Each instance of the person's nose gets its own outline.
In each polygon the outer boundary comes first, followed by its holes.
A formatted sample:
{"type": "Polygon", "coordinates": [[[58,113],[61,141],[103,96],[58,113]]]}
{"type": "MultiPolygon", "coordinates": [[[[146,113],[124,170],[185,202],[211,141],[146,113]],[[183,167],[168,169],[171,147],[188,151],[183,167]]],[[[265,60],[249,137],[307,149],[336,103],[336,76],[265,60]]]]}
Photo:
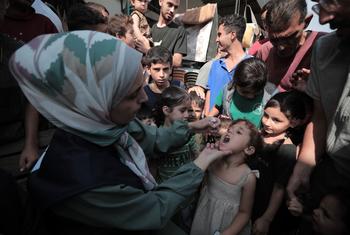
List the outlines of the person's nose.
{"type": "Polygon", "coordinates": [[[164,70],[160,70],[159,72],[159,76],[162,78],[164,78],[165,74],[164,70]]]}
{"type": "Polygon", "coordinates": [[[173,6],[169,8],[169,11],[172,13],[176,12],[175,11],[175,7],[173,6]]]}

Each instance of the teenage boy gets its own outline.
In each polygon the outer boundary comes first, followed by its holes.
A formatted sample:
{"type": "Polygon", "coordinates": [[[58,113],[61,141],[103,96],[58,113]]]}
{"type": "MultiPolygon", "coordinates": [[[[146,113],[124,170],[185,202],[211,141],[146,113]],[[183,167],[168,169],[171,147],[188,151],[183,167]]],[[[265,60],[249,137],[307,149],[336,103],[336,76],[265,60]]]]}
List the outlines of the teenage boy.
{"type": "Polygon", "coordinates": [[[226,16],[220,19],[217,34],[216,42],[218,43],[219,51],[227,53],[225,57],[214,61],[211,66],[208,79],[208,90],[206,94],[204,113],[206,115],[208,115],[209,111],[214,107],[216,98],[227,83],[228,83],[232,80],[237,64],[244,59],[251,57],[244,52],[242,45],[242,41],[246,26],[245,19],[241,16],[235,14],[226,16]]]}
{"type": "Polygon", "coordinates": [[[152,26],[151,32],[152,38],[155,46],[162,46],[166,48],[171,52],[172,56],[172,63],[174,67],[180,67],[182,63],[182,59],[187,53],[187,41],[186,32],[184,27],[180,26],[173,22],[174,17],[177,9],[180,3],[180,0],[159,0],[160,9],[160,13],[159,18],[157,23],[152,26]]]}
{"type": "Polygon", "coordinates": [[[181,82],[176,80],[171,81],[170,76],[172,69],[172,55],[169,50],[163,47],[159,46],[155,46],[148,51],[144,59],[144,63],[146,67],[146,70],[150,76],[150,83],[144,87],[146,93],[148,97],[148,101],[143,104],[143,108],[146,108],[152,111],[155,109],[156,105],[160,99],[162,92],[171,85],[181,86],[181,82]]]}

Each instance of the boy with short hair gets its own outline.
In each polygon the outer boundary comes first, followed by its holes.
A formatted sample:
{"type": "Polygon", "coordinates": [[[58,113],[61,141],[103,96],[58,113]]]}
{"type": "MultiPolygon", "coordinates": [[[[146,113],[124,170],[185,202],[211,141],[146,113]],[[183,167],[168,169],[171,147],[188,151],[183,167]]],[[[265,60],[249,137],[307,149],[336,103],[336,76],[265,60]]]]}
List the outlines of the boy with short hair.
{"type": "Polygon", "coordinates": [[[160,99],[162,92],[167,88],[171,86],[176,86],[183,87],[180,81],[175,80],[171,80],[170,75],[172,71],[172,55],[169,50],[163,47],[159,46],[155,46],[148,51],[143,60],[146,70],[150,76],[150,83],[144,87],[146,93],[148,97],[148,101],[143,104],[143,108],[147,108],[153,112],[157,104],[160,99]]]}
{"type": "Polygon", "coordinates": [[[277,90],[266,86],[267,78],[267,71],[265,63],[261,60],[253,57],[241,61],[237,66],[234,77],[230,83],[224,87],[223,91],[220,92],[216,100],[215,105],[209,114],[209,116],[215,116],[222,114],[229,116],[232,120],[243,119],[249,120],[251,122],[257,127],[259,128],[265,104],[275,92],[277,90]]]}
{"type": "Polygon", "coordinates": [[[189,116],[188,120],[191,122],[192,121],[197,121],[201,119],[202,117],[202,113],[204,108],[204,104],[205,100],[198,96],[196,92],[194,91],[190,91],[189,94],[191,101],[191,107],[189,110],[189,116]]]}

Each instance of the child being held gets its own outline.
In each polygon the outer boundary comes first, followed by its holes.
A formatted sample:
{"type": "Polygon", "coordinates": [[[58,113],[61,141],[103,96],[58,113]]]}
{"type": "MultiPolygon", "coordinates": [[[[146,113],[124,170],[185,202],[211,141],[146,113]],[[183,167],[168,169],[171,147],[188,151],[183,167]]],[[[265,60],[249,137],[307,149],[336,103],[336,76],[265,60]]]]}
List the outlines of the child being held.
{"type": "Polygon", "coordinates": [[[155,108],[161,97],[162,92],[167,88],[171,86],[177,86],[181,87],[181,82],[176,80],[172,81],[170,80],[170,76],[172,69],[172,55],[169,50],[161,46],[157,46],[150,49],[145,56],[143,60],[143,64],[145,65],[146,70],[150,76],[150,83],[144,87],[146,93],[148,97],[148,101],[142,104],[144,109],[145,107],[153,112],[155,108]]]}
{"type": "Polygon", "coordinates": [[[318,208],[313,210],[312,216],[304,214],[304,207],[302,203],[296,198],[292,198],[288,203],[288,208],[291,213],[296,216],[303,216],[305,220],[312,221],[312,226],[313,234],[326,235],[346,235],[350,234],[350,206],[349,199],[350,195],[343,190],[338,189],[333,192],[326,194],[322,199],[318,208]]]}
{"type": "Polygon", "coordinates": [[[262,141],[258,131],[252,123],[246,120],[239,119],[233,122],[226,133],[221,139],[219,143],[219,147],[220,151],[230,151],[231,154],[217,161],[209,168],[207,185],[205,185],[201,193],[191,230],[191,235],[235,234],[245,235],[251,235],[251,229],[250,218],[254,200],[254,195],[256,180],[255,172],[250,169],[246,163],[247,159],[254,156],[259,151],[262,146],[262,141]]]}
{"type": "Polygon", "coordinates": [[[132,7],[133,5],[134,11],[129,15],[132,17],[133,21],[133,28],[136,40],[141,42],[145,44],[150,48],[150,44],[152,41],[151,36],[151,32],[150,27],[144,14],[147,12],[148,8],[148,4],[151,0],[130,0],[132,7]]]}
{"type": "Polygon", "coordinates": [[[223,91],[220,92],[216,100],[215,105],[210,112],[208,116],[217,116],[221,114],[228,116],[233,120],[242,119],[246,119],[253,123],[256,127],[260,127],[261,118],[263,113],[263,107],[270,98],[275,90],[265,89],[267,78],[267,69],[265,63],[260,59],[252,57],[241,61],[237,66],[234,76],[231,82],[224,87],[223,91]]]}

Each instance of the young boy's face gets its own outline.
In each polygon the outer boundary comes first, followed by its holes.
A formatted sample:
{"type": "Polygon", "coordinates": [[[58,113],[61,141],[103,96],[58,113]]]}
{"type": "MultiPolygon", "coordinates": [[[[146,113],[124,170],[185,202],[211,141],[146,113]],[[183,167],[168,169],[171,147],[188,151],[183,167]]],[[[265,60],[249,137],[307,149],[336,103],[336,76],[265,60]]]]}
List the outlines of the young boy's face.
{"type": "Polygon", "coordinates": [[[135,9],[143,13],[145,13],[146,12],[148,8],[148,4],[150,2],[147,0],[132,0],[131,2],[135,9]]]}
{"type": "Polygon", "coordinates": [[[193,101],[191,101],[191,108],[187,111],[189,112],[189,116],[188,121],[190,122],[200,120],[202,113],[203,109],[200,107],[199,107],[197,103],[193,101]]]}
{"type": "Polygon", "coordinates": [[[157,64],[152,63],[150,67],[148,68],[148,72],[156,85],[161,88],[167,86],[168,86],[169,79],[171,72],[171,67],[169,63],[155,63],[157,64]]]}

